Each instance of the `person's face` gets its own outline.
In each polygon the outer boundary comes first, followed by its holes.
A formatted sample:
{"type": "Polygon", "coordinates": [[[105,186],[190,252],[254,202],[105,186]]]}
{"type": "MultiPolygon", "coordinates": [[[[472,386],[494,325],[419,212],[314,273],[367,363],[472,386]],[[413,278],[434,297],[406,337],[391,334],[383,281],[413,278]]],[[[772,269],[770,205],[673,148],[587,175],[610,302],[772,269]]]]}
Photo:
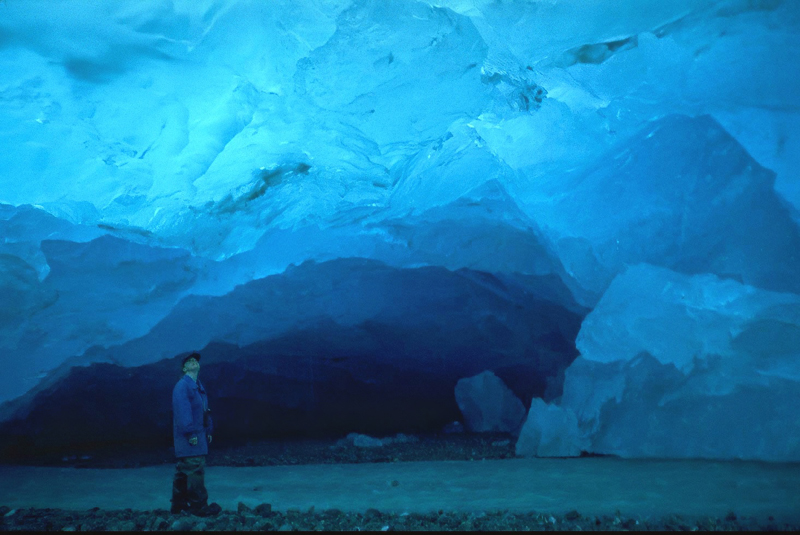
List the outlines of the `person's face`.
{"type": "Polygon", "coordinates": [[[194,358],[189,358],[185,363],[183,369],[185,373],[190,372],[194,372],[199,371],[200,365],[198,360],[194,358]]]}

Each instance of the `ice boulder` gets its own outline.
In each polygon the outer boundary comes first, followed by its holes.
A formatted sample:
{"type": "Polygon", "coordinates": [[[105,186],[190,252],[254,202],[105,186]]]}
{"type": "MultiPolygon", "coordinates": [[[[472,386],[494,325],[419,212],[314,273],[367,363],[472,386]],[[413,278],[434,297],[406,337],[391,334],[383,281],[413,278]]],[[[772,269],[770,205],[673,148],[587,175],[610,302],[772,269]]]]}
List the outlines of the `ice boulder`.
{"type": "Polygon", "coordinates": [[[631,457],[746,459],[800,461],[800,414],[796,409],[800,401],[800,295],[767,291],[711,275],[690,276],[648,265],[638,265],[617,276],[595,309],[584,321],[576,343],[582,355],[567,369],[561,406],[575,413],[582,436],[590,441],[589,451],[631,457]]]}
{"type": "Polygon", "coordinates": [[[549,457],[575,457],[580,455],[584,442],[579,435],[578,421],[573,411],[554,404],[548,404],[536,397],[532,402],[527,418],[521,430],[515,449],[517,455],[524,456],[549,457]]]}
{"type": "Polygon", "coordinates": [[[362,434],[354,433],[348,435],[347,439],[352,440],[353,445],[360,448],[367,448],[382,447],[384,444],[381,439],[362,434]]]}
{"type": "Polygon", "coordinates": [[[475,376],[459,380],[455,388],[456,401],[463,416],[467,428],[473,432],[507,432],[516,433],[519,429],[525,416],[525,407],[519,399],[504,382],[491,371],[487,370],[475,376]]]}
{"type": "Polygon", "coordinates": [[[354,446],[358,448],[377,448],[395,444],[403,444],[419,442],[419,438],[413,435],[407,435],[402,433],[398,433],[393,437],[378,438],[363,434],[357,433],[349,433],[346,437],[337,441],[334,447],[343,447],[354,446]]]}

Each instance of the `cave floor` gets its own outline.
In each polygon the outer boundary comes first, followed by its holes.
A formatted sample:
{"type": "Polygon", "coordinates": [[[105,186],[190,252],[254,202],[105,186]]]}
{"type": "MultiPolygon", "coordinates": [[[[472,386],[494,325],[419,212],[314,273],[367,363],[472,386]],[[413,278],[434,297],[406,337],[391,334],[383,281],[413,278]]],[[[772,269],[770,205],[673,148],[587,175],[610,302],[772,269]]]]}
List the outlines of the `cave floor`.
{"type": "MultiPolygon", "coordinates": [[[[444,461],[244,467],[208,466],[205,480],[211,499],[227,510],[236,510],[239,501],[251,507],[269,502],[276,511],[337,509],[347,512],[363,512],[371,507],[385,512],[474,511],[507,510],[513,512],[532,511],[562,514],[575,509],[584,515],[629,514],[660,516],[669,514],[724,516],[732,511],[739,515],[774,518],[794,522],[800,519],[800,464],[687,460],[629,460],[605,457],[566,459],[516,459],[473,461],[444,461]]],[[[16,508],[30,507],[84,510],[96,507],[106,510],[134,509],[139,510],[168,509],[173,468],[167,465],[127,469],[89,469],[13,466],[0,466],[0,505],[16,508]]]]}

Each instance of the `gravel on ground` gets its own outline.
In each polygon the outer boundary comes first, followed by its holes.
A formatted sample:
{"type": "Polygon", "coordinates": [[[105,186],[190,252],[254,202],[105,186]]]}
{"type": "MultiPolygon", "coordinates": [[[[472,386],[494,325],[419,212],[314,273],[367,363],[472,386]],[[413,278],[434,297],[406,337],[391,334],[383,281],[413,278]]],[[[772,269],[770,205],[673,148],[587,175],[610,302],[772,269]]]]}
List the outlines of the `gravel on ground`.
{"type": "Polygon", "coordinates": [[[731,511],[725,518],[705,517],[688,518],[676,515],[654,518],[621,515],[584,516],[575,510],[559,516],[541,512],[513,513],[506,511],[489,511],[473,513],[434,511],[426,513],[385,513],[371,508],[362,513],[347,513],[337,510],[315,511],[288,510],[284,512],[274,511],[268,503],[252,508],[240,503],[237,511],[224,511],[215,517],[199,517],[185,513],[174,515],[165,510],[139,511],[128,509],[120,511],[105,511],[95,508],[85,511],[69,511],[57,509],[11,509],[0,505],[0,531],[289,531],[408,531],[431,530],[458,531],[557,531],[629,531],[633,530],[682,531],[770,531],[799,530],[800,526],[778,523],[771,519],[740,518],[731,511]]]}

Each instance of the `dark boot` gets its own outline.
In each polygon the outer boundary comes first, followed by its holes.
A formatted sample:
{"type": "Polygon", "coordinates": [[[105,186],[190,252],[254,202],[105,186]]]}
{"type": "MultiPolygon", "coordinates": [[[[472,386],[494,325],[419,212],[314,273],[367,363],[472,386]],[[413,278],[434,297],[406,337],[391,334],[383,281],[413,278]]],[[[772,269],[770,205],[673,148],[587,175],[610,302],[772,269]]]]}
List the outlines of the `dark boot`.
{"type": "Polygon", "coordinates": [[[199,456],[182,459],[181,471],[186,475],[186,496],[187,510],[192,514],[198,514],[203,511],[208,507],[208,495],[204,483],[204,479],[205,457],[199,456]]]}
{"type": "Polygon", "coordinates": [[[187,476],[181,469],[181,464],[179,459],[173,479],[173,484],[170,513],[174,514],[178,514],[188,509],[187,492],[187,476]]]}

